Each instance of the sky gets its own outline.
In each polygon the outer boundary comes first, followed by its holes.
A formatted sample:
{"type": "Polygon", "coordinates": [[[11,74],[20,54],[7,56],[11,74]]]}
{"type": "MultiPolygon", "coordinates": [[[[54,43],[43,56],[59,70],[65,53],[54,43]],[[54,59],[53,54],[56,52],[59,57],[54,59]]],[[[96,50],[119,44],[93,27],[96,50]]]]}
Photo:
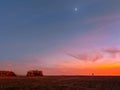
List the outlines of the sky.
{"type": "Polygon", "coordinates": [[[32,70],[42,70],[45,75],[90,75],[93,73],[96,75],[120,75],[120,0],[0,0],[0,70],[9,70],[13,71],[17,74],[25,75],[27,71],[32,70]]]}

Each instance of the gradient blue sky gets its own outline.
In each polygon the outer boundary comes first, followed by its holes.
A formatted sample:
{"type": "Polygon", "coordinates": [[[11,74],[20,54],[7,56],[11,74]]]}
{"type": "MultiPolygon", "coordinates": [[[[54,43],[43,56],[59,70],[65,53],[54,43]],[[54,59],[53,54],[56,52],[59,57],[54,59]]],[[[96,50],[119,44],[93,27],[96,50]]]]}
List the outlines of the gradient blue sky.
{"type": "MultiPolygon", "coordinates": [[[[9,69],[15,71],[20,74],[24,73],[30,69],[41,69],[45,71],[45,74],[80,74],[75,72],[86,69],[86,60],[78,60],[75,58],[68,55],[68,53],[76,55],[77,54],[81,54],[85,53],[94,52],[96,57],[96,52],[101,52],[103,48],[108,49],[115,48],[119,49],[120,41],[120,0],[0,0],[0,63],[0,68],[7,70],[9,69]],[[74,11],[76,7],[79,11],[74,11]],[[72,67],[73,71],[70,73],[72,67]],[[75,67],[77,63],[78,67],[75,67]]],[[[92,66],[102,62],[92,62],[92,66]]],[[[80,72],[83,74],[87,74],[90,72],[80,72]]],[[[105,52],[104,57],[106,58],[108,56],[105,52]]],[[[107,62],[104,59],[102,63],[107,62]]],[[[118,60],[112,60],[113,61],[118,62],[118,60]]]]}

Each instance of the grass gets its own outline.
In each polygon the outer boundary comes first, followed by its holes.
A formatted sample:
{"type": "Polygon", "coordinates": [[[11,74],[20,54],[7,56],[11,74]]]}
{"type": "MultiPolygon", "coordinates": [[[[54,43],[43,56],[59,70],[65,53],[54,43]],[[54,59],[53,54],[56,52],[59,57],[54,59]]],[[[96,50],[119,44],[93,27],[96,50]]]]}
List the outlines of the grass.
{"type": "Polygon", "coordinates": [[[27,77],[21,76],[23,77],[0,77],[0,90],[120,90],[120,77],[118,76],[114,77],[116,76],[93,76],[95,77],[91,76],[52,76],[36,77],[27,77]]]}

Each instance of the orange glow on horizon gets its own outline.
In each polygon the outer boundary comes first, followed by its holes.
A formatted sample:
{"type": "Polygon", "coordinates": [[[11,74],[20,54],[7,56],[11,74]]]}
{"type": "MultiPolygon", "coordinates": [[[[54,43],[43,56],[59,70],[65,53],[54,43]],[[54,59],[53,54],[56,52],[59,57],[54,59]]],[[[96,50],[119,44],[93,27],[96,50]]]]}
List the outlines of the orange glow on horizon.
{"type": "MultiPolygon", "coordinates": [[[[58,66],[60,68],[62,68],[57,71],[61,71],[62,74],[79,75],[91,75],[93,73],[96,75],[116,75],[114,76],[118,75],[116,76],[120,75],[120,66],[119,59],[111,59],[107,60],[103,60],[96,62],[85,62],[81,61],[75,62],[65,62],[60,64],[60,62],[58,66]]],[[[57,73],[56,71],[55,73],[57,73]]]]}

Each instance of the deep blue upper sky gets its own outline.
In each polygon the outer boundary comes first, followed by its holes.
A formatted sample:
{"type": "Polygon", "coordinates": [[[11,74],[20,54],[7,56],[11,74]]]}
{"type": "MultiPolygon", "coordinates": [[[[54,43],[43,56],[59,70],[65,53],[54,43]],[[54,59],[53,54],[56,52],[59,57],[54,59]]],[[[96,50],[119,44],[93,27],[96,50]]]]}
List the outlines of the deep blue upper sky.
{"type": "Polygon", "coordinates": [[[98,36],[103,35],[102,37],[107,36],[111,39],[112,39],[112,41],[108,41],[109,39],[105,37],[106,41],[100,42],[96,42],[98,41],[100,37],[96,40],[95,45],[97,47],[110,45],[111,46],[119,45],[119,39],[118,39],[120,34],[119,29],[119,22],[120,16],[119,18],[120,12],[120,0],[0,0],[0,61],[5,61],[3,60],[10,61],[15,61],[24,60],[25,57],[32,55],[34,56],[39,55],[44,57],[46,54],[49,58],[50,52],[55,53],[62,48],[63,49],[69,47],[68,52],[72,47],[72,51],[77,50],[84,47],[85,45],[85,48],[91,46],[91,44],[95,41],[91,41],[98,35],[98,36]],[[88,42],[88,46],[86,46],[87,44],[83,41],[86,37],[91,40],[85,41],[88,42]],[[98,30],[98,34],[96,30],[100,27],[102,31],[98,30]],[[73,10],[77,7],[78,11],[73,10]],[[94,35],[95,32],[95,37],[88,37],[94,35]],[[109,26],[114,26],[112,28],[112,29],[109,26]],[[108,25],[105,29],[104,27],[108,25]],[[110,28],[111,29],[110,32],[109,31],[110,28]],[[112,23],[117,23],[115,24],[112,23]],[[104,33],[105,35],[102,34],[104,33]],[[75,47],[74,45],[75,42],[75,47]]]}

